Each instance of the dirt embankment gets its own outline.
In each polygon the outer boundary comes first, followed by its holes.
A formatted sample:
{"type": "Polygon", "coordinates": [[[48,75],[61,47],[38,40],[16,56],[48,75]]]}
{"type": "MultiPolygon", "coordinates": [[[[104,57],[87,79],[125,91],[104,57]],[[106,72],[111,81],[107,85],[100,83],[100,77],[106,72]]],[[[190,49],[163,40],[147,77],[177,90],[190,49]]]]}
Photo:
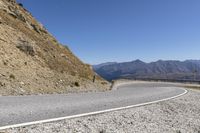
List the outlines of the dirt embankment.
{"type": "Polygon", "coordinates": [[[62,45],[45,29],[43,25],[38,22],[21,4],[17,4],[15,0],[0,0],[0,95],[17,95],[40,94],[63,93],[86,91],[91,91],[104,90],[109,89],[109,83],[104,80],[98,76],[96,76],[96,80],[97,81],[93,82],[93,77],[95,74],[89,65],[82,62],[66,47],[62,45]]]}

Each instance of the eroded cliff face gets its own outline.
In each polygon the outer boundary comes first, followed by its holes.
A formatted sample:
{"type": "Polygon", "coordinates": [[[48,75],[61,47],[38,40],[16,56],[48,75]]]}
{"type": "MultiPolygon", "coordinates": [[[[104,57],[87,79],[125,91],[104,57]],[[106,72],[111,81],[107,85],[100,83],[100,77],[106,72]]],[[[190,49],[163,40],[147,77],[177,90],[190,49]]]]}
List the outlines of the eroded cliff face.
{"type": "Polygon", "coordinates": [[[0,0],[0,95],[17,95],[38,94],[61,93],[88,91],[105,90],[109,88],[109,83],[98,76],[93,84],[93,77],[95,74],[91,68],[91,66],[83,63],[67,48],[58,43],[56,39],[35,19],[32,16],[27,10],[23,8],[21,4],[17,4],[15,0],[0,0]]]}

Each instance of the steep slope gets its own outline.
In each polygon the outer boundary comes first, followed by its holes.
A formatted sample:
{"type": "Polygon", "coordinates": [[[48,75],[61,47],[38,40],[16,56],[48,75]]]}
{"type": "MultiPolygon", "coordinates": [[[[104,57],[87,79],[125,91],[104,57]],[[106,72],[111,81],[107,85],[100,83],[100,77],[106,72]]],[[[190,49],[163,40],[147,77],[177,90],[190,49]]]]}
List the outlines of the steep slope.
{"type": "Polygon", "coordinates": [[[200,80],[200,61],[196,60],[188,60],[183,62],[179,61],[164,61],[160,60],[156,62],[146,63],[143,62],[139,60],[134,61],[122,63],[118,63],[109,65],[105,65],[98,68],[94,67],[94,69],[97,73],[103,77],[108,80],[111,80],[121,78],[129,78],[133,79],[138,78],[143,78],[162,79],[185,79],[194,80],[192,79],[200,80]]]}
{"type": "Polygon", "coordinates": [[[81,91],[98,90],[103,90],[108,89],[108,83],[98,76],[96,76],[96,80],[93,84],[93,77],[95,74],[92,69],[90,65],[85,64],[78,59],[68,48],[63,46],[57,42],[55,38],[51,35],[48,32],[41,24],[37,22],[27,10],[22,7],[22,4],[17,4],[15,0],[0,0],[0,68],[0,94],[3,95],[35,94],[45,93],[64,93],[81,91]]]}

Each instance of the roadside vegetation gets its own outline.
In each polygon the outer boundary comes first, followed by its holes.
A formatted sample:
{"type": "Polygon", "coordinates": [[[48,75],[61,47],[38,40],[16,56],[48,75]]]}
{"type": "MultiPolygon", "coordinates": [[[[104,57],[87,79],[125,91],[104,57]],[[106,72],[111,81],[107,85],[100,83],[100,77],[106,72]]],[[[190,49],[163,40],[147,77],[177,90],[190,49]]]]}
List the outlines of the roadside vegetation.
{"type": "Polygon", "coordinates": [[[184,88],[191,89],[200,90],[200,86],[193,86],[187,85],[183,87],[186,87],[184,88]]]}

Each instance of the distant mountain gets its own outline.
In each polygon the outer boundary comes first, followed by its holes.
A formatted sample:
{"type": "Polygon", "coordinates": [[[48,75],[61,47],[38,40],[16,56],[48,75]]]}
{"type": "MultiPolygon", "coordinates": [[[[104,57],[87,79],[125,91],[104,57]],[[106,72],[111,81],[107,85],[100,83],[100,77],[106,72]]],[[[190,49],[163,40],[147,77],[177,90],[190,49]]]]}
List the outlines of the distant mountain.
{"type": "Polygon", "coordinates": [[[170,60],[166,61],[160,60],[155,62],[147,63],[144,62],[140,60],[136,60],[131,62],[117,63],[109,64],[105,63],[105,65],[102,64],[97,67],[95,65],[93,68],[99,75],[108,80],[118,79],[120,78],[139,79],[143,78],[156,79],[174,79],[179,80],[183,79],[190,80],[196,79],[194,80],[200,80],[200,60],[195,60],[177,61],[170,60]]]}
{"type": "Polygon", "coordinates": [[[109,62],[100,64],[96,65],[93,65],[93,68],[98,69],[104,66],[110,65],[117,64],[117,62],[109,62]]]}

